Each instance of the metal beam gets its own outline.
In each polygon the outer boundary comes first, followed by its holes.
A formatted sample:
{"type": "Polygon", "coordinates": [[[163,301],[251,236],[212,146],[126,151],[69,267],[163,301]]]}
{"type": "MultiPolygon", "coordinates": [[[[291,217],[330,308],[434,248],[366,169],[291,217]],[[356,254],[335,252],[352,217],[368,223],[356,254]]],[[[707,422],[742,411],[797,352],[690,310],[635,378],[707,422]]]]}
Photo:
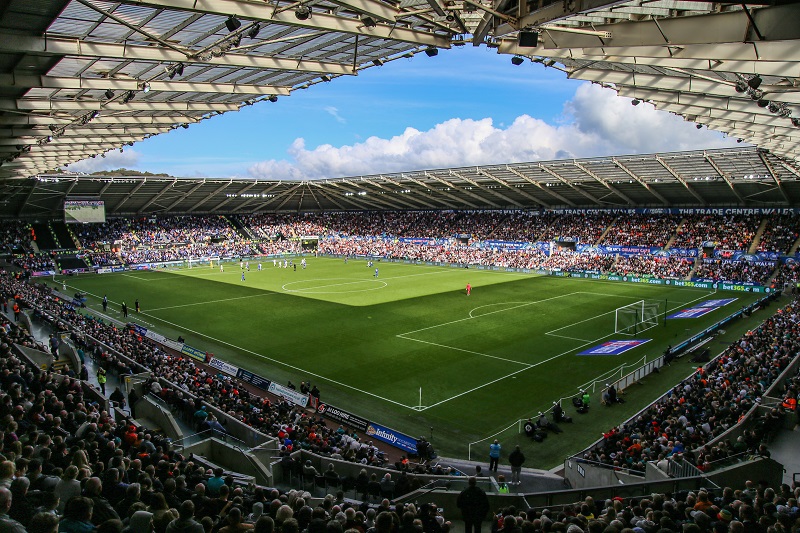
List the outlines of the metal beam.
{"type": "MultiPolygon", "coordinates": [[[[575,207],[577,204],[556,192],[545,187],[539,182],[527,176],[510,166],[506,166],[505,169],[537,187],[544,192],[552,196],[570,206],[575,207]]],[[[552,207],[552,206],[540,200],[536,200],[541,206],[548,208],[552,207]]]]}
{"type": "Polygon", "coordinates": [[[197,184],[172,203],[165,208],[164,211],[168,212],[177,205],[188,198],[192,194],[205,184],[205,179],[197,184]]]}
{"type": "MultiPolygon", "coordinates": [[[[439,191],[441,195],[454,200],[456,204],[467,205],[473,208],[477,208],[477,206],[466,201],[451,194],[446,191],[439,191]]],[[[403,175],[404,178],[415,183],[420,186],[429,191],[430,186],[419,180],[410,176],[403,175]]],[[[448,206],[446,204],[444,205],[451,208],[455,208],[455,205],[448,206]]],[[[429,177],[426,173],[425,176],[429,177]]]]}
{"type": "MultiPolygon", "coordinates": [[[[388,177],[384,175],[380,175],[379,177],[384,180],[397,186],[402,188],[404,191],[408,186],[403,184],[388,177]]],[[[426,193],[426,192],[418,190],[416,188],[412,190],[416,195],[422,196],[436,203],[436,199],[426,193]]],[[[434,209],[438,208],[441,204],[438,206],[435,204],[428,203],[416,197],[412,200],[418,202],[428,208],[434,209]]],[[[420,183],[412,180],[411,181],[417,185],[420,183]]]]}
{"type": "MultiPolygon", "coordinates": [[[[229,196],[216,205],[210,210],[213,212],[219,212],[220,208],[233,200],[238,197],[242,194],[248,191],[259,183],[256,179],[249,184],[245,187],[237,192],[234,196],[229,196]]],[[[277,186],[277,184],[272,186],[273,188],[277,186]]]]}
{"type": "Polygon", "coordinates": [[[113,208],[112,212],[119,212],[120,208],[131,198],[135,196],[138,191],[144,186],[148,179],[144,178],[126,195],[122,198],[120,202],[113,208]]]}
{"type": "Polygon", "coordinates": [[[735,190],[734,185],[730,180],[728,176],[723,172],[710,155],[704,152],[704,156],[706,160],[714,169],[717,173],[728,185],[732,191],[739,201],[742,206],[745,202],[741,195],[735,190]]]}
{"type": "Polygon", "coordinates": [[[116,102],[112,105],[98,100],[69,100],[29,99],[25,98],[16,100],[8,99],[0,99],[0,110],[7,111],[42,111],[46,112],[59,111],[88,111],[93,110],[104,111],[171,111],[194,112],[215,112],[237,111],[242,106],[238,103],[192,102],[162,101],[132,101],[128,103],[116,102]]]}
{"type": "MultiPolygon", "coordinates": [[[[522,207],[522,204],[508,197],[478,183],[455,171],[451,171],[452,175],[454,175],[476,187],[503,200],[518,207],[522,207]]],[[[479,170],[476,166],[476,171],[480,172],[479,170]]]]}
{"type": "Polygon", "coordinates": [[[200,206],[206,202],[211,198],[217,194],[221,192],[234,182],[231,179],[230,181],[223,183],[222,186],[213,191],[209,193],[203,198],[191,207],[188,209],[187,213],[190,213],[194,211],[200,206]]]}
{"type": "MultiPolygon", "coordinates": [[[[0,51],[16,53],[27,53],[39,55],[72,56],[105,60],[114,59],[136,61],[150,61],[160,63],[174,63],[195,64],[245,68],[308,72],[341,75],[353,74],[352,67],[348,64],[325,62],[299,58],[295,59],[270,57],[233,53],[228,53],[221,57],[211,57],[203,60],[194,56],[189,56],[164,48],[125,44],[105,43],[49,37],[45,38],[39,37],[16,36],[12,39],[0,39],[0,51]]],[[[264,13],[270,12],[262,6],[252,6],[264,13]]],[[[315,20],[324,15],[314,16],[315,20]]],[[[330,17],[336,20],[342,20],[337,17],[330,17]]]]}
{"type": "Polygon", "coordinates": [[[612,158],[613,163],[641,185],[649,192],[658,199],[665,205],[670,205],[670,202],[664,198],[661,194],[654,190],[653,188],[637,175],[629,169],[621,162],[617,158],[612,158]]]}
{"type": "MultiPolygon", "coordinates": [[[[479,167],[475,169],[479,173],[484,175],[502,185],[512,190],[530,200],[540,205],[544,205],[544,202],[543,202],[537,198],[521,188],[515,187],[509,183],[502,179],[495,176],[488,171],[479,167]]],[[[521,206],[522,205],[515,202],[514,201],[515,205],[521,206]]]]}
{"type": "MultiPolygon", "coordinates": [[[[313,12],[313,16],[301,21],[294,16],[294,9],[275,10],[260,3],[234,0],[126,0],[125,3],[175,10],[214,14],[226,17],[234,13],[241,19],[336,32],[380,38],[445,48],[449,48],[450,44],[449,36],[442,36],[393,25],[378,24],[372,27],[368,27],[358,19],[326,14],[320,10],[313,12]]],[[[402,15],[393,12],[390,5],[377,11],[376,3],[370,5],[362,4],[359,11],[371,14],[380,19],[394,21],[402,15]]]]}
{"type": "MultiPolygon", "coordinates": [[[[578,161],[573,161],[573,165],[578,168],[586,174],[618,196],[628,203],[630,205],[635,205],[635,202],[616,188],[614,187],[578,161]]],[[[600,204],[603,204],[598,199],[594,199],[600,204]]]]}
{"type": "MultiPolygon", "coordinates": [[[[109,90],[138,91],[142,89],[142,81],[135,79],[116,78],[112,77],[105,78],[37,76],[11,73],[0,74],[0,86],[27,88],[40,88],[70,90],[109,90]]],[[[234,95],[290,95],[290,87],[231,83],[208,83],[187,81],[159,80],[153,80],[148,82],[151,91],[180,92],[207,93],[234,95]]]]}
{"type": "MultiPolygon", "coordinates": [[[[478,195],[471,192],[458,187],[457,186],[438,176],[427,172],[422,173],[427,177],[447,186],[448,188],[456,190],[468,196],[477,200],[482,203],[486,202],[496,208],[502,207],[497,204],[490,202],[484,198],[478,195]]],[[[462,202],[473,207],[479,207],[464,201],[462,202]]],[[[453,194],[449,196],[454,197],[453,194]]]]}
{"type": "Polygon", "coordinates": [[[375,187],[376,187],[390,194],[395,195],[395,199],[399,204],[404,206],[407,208],[416,209],[420,208],[419,204],[415,204],[413,201],[413,198],[407,197],[402,193],[399,193],[391,188],[385,187],[376,180],[362,178],[362,181],[364,181],[375,187]]]}
{"type": "Polygon", "coordinates": [[[771,163],[766,156],[764,152],[759,150],[758,155],[761,160],[769,171],[776,185],[787,204],[791,205],[792,203],[786,192],[780,179],[777,171],[771,163]]]}
{"type": "Polygon", "coordinates": [[[154,196],[141,207],[137,212],[137,213],[141,214],[151,205],[157,201],[157,200],[177,183],[177,179],[176,179],[166,185],[161,191],[154,196]]]}
{"type": "Polygon", "coordinates": [[[668,172],[685,187],[688,192],[704,205],[708,205],[708,203],[699,193],[689,186],[688,182],[663,159],[659,155],[655,155],[655,158],[667,172],[668,172]]]}

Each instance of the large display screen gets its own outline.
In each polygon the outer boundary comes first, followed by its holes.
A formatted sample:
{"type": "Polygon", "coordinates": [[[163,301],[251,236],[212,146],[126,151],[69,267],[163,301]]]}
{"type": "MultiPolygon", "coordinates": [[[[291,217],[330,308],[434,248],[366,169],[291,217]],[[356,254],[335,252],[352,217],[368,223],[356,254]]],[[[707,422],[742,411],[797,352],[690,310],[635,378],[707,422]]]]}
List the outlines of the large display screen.
{"type": "Polygon", "coordinates": [[[65,200],[64,205],[64,214],[66,223],[103,223],[106,221],[104,200],[65,200]]]}

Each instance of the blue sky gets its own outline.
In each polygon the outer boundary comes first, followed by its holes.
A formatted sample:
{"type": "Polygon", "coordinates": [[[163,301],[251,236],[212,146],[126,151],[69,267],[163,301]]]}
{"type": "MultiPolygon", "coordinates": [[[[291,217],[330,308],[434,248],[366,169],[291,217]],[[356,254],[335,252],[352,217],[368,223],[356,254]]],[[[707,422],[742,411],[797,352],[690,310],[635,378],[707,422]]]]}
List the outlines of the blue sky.
{"type": "Polygon", "coordinates": [[[72,165],[70,170],[90,172],[95,170],[124,167],[185,177],[247,177],[293,179],[336,177],[411,170],[572,157],[720,147],[736,144],[717,133],[699,129],[675,116],[654,110],[650,105],[631,106],[628,99],[616,97],[613,91],[575,80],[568,80],[563,72],[527,61],[518,67],[511,64],[510,57],[483,47],[464,46],[442,51],[432,59],[423,54],[363,70],[358,76],[344,77],[281,97],[277,103],[264,102],[134,144],[134,148],[72,165]]]}

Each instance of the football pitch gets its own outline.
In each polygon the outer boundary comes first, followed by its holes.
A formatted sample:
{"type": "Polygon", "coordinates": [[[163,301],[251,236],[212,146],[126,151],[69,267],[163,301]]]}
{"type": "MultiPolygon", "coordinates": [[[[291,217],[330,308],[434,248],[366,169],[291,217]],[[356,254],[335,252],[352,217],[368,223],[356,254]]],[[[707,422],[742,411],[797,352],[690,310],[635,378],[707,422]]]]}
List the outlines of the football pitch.
{"type": "MultiPolygon", "coordinates": [[[[758,298],[755,294],[556,277],[511,272],[378,262],[370,269],[364,260],[306,257],[308,268],[276,268],[270,259],[259,272],[253,260],[243,282],[239,263],[224,263],[224,273],[215,265],[173,270],[140,271],[62,278],[71,290],[87,292],[89,308],[100,311],[103,294],[109,296],[109,314],[117,319],[123,300],[131,311],[138,298],[142,313],[130,312],[129,319],[174,339],[181,335],[191,346],[214,353],[216,357],[280,383],[310,381],[321,389],[321,400],[409,435],[431,437],[438,454],[466,457],[469,445],[550,407],[555,399],[573,397],[579,388],[620,367],[655,358],[670,344],[674,345],[758,298]],[[658,303],[661,313],[655,326],[632,335],[615,334],[616,309],[642,300],[658,303]],[[664,320],[664,315],[716,299],[736,299],[698,318],[664,320]],[[616,355],[579,355],[610,340],[646,341],[616,355]],[[474,288],[468,297],[464,288],[468,282],[474,288]]],[[[691,372],[691,364],[663,370],[626,404],[605,410],[596,403],[589,415],[577,415],[567,401],[563,408],[577,420],[564,435],[553,436],[534,450],[526,466],[551,467],[598,437],[598,433],[661,393],[691,372]]],[[[515,427],[501,436],[508,443],[521,442],[515,427]]],[[[477,445],[483,458],[485,445],[477,445]]]]}

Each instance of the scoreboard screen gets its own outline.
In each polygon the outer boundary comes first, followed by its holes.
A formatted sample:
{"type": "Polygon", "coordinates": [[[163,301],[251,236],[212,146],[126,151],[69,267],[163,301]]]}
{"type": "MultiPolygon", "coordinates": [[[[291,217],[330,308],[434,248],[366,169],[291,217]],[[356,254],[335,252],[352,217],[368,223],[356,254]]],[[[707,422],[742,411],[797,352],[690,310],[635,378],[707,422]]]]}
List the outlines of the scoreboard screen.
{"type": "Polygon", "coordinates": [[[65,200],[64,205],[64,214],[66,223],[103,223],[106,221],[104,200],[65,200]]]}

